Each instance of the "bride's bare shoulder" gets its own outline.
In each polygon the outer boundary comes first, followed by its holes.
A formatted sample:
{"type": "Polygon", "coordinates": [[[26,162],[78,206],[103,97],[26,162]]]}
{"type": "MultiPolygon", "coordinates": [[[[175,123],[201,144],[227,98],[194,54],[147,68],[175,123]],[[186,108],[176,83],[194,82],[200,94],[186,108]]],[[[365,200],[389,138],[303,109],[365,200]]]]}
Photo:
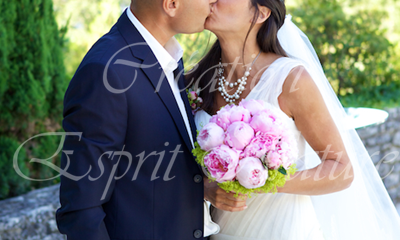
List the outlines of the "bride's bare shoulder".
{"type": "Polygon", "coordinates": [[[308,74],[307,70],[301,65],[294,67],[290,72],[285,80],[284,85],[283,83],[282,91],[288,94],[293,93],[304,93],[308,92],[312,90],[316,90],[318,89],[309,73],[308,74]]]}
{"type": "Polygon", "coordinates": [[[301,108],[307,108],[307,106],[313,105],[314,102],[322,100],[322,97],[319,92],[318,88],[310,75],[304,67],[300,65],[293,68],[285,80],[282,87],[282,92],[278,99],[279,104],[282,110],[293,119],[295,114],[294,110],[301,108]]]}

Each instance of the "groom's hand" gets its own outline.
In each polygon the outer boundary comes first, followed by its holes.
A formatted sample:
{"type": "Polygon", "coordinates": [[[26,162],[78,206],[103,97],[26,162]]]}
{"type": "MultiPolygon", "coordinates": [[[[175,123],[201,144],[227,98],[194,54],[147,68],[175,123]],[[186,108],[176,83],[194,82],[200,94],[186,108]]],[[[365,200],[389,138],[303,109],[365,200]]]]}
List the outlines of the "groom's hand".
{"type": "Polygon", "coordinates": [[[204,194],[205,194],[204,198],[210,202],[213,206],[221,210],[235,212],[241,211],[247,208],[246,204],[247,196],[245,195],[240,195],[236,198],[232,192],[228,193],[224,190],[219,187],[216,182],[210,182],[208,178],[204,177],[204,194]]]}

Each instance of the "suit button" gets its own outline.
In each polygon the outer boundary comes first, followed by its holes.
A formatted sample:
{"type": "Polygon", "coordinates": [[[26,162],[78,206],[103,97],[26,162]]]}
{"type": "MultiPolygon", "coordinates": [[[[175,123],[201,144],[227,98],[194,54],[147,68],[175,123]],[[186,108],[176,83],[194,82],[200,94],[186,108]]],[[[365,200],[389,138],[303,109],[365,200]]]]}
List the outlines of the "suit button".
{"type": "Polygon", "coordinates": [[[194,236],[195,238],[199,238],[203,237],[203,232],[200,230],[195,230],[194,232],[194,236]]]}
{"type": "Polygon", "coordinates": [[[196,183],[200,183],[203,179],[204,178],[200,175],[198,174],[194,176],[194,182],[196,183]]]}

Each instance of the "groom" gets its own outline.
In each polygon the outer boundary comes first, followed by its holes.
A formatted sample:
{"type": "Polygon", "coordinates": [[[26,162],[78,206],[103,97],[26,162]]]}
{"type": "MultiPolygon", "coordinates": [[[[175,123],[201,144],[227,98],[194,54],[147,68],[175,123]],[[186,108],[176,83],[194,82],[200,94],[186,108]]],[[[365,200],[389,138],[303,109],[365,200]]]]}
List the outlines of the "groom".
{"type": "Polygon", "coordinates": [[[195,162],[191,153],[196,132],[185,91],[179,92],[183,87],[183,77],[182,50],[173,36],[178,33],[190,33],[202,31],[207,17],[210,13],[210,5],[216,0],[133,0],[130,7],[122,15],[113,28],[96,43],[86,55],[70,83],[65,95],[63,128],[67,134],[64,144],[61,162],[61,168],[65,170],[61,177],[60,198],[61,206],[56,215],[59,230],[71,240],[150,239],[177,240],[203,239],[203,200],[204,196],[202,172],[195,162]]]}

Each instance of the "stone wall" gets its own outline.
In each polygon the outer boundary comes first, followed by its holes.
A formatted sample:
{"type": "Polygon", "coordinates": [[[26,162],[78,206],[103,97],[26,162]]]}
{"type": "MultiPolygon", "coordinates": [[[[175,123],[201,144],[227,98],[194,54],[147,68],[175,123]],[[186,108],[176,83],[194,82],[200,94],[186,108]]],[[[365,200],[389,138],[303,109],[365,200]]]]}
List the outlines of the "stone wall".
{"type": "MultiPolygon", "coordinates": [[[[61,235],[58,231],[55,220],[55,212],[59,205],[58,191],[59,185],[55,185],[47,188],[36,190],[24,195],[2,201],[0,201],[0,240],[66,240],[65,236],[61,235]]],[[[366,147],[386,186],[391,197],[400,213],[400,120],[400,107],[393,109],[386,109],[389,113],[389,118],[385,123],[375,126],[359,129],[357,131],[366,147]]]]}
{"type": "Polygon", "coordinates": [[[0,202],[0,240],[67,240],[64,236],[59,233],[57,227],[55,219],[55,212],[59,205],[59,185],[55,185],[50,187],[32,191],[24,195],[17,197],[4,200],[0,202]]]}
{"type": "Polygon", "coordinates": [[[389,113],[389,117],[385,123],[376,126],[372,126],[357,130],[357,131],[374,163],[392,199],[395,204],[398,211],[400,214],[400,108],[392,108],[390,109],[384,109],[389,113]]]}

